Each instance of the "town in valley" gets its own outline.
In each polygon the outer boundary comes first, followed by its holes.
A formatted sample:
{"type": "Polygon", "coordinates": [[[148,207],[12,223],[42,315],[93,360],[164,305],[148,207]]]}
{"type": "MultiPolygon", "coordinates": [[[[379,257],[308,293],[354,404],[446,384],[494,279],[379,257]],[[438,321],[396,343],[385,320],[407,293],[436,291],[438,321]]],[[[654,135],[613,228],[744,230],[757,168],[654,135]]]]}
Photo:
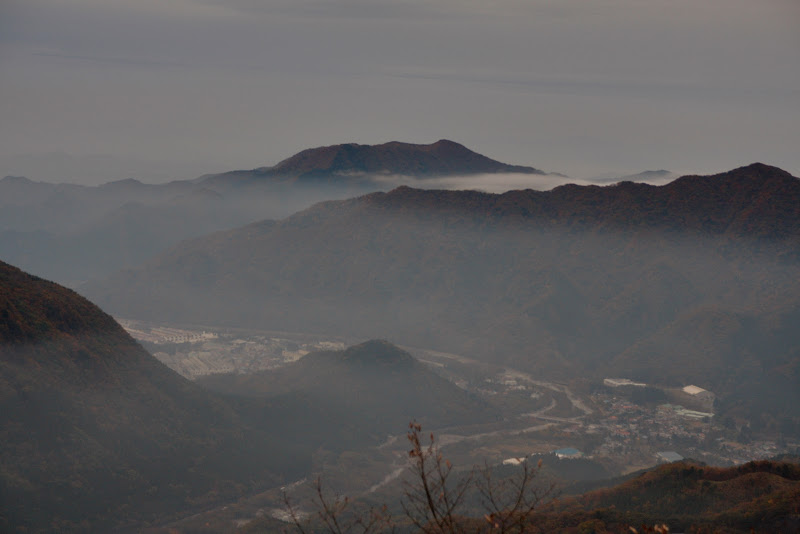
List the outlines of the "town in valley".
{"type": "MultiPolygon", "coordinates": [[[[714,393],[694,384],[668,388],[617,377],[593,381],[578,378],[568,383],[550,382],[521,371],[477,361],[462,356],[414,347],[402,347],[437,373],[501,409],[504,419],[495,423],[435,429],[440,445],[453,460],[465,465],[487,462],[491,464],[512,464],[532,455],[549,455],[560,460],[582,460],[601,467],[604,475],[615,476],[686,458],[714,465],[728,466],[800,451],[800,442],[778,436],[763,438],[750,431],[748,422],[716,414],[714,393]]],[[[343,349],[355,340],[329,338],[307,334],[196,327],[153,325],[138,321],[118,319],[128,332],[167,366],[189,379],[217,373],[244,374],[279,368],[315,351],[343,349]]],[[[363,463],[375,477],[382,478],[387,474],[373,467],[384,462],[393,443],[399,446],[393,453],[400,455],[404,452],[403,428],[375,453],[384,460],[363,463]]],[[[368,474],[363,479],[375,483],[368,474]]]]}

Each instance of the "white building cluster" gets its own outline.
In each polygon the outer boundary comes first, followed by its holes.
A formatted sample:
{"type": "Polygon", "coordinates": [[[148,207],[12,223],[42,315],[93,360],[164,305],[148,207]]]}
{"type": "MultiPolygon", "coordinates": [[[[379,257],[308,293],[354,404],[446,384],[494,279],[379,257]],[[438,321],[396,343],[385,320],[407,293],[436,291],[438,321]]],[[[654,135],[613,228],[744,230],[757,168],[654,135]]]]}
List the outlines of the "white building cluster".
{"type": "Polygon", "coordinates": [[[610,387],[633,386],[640,387],[644,387],[648,384],[643,383],[633,382],[632,380],[624,378],[606,378],[603,382],[606,386],[610,387]]]}

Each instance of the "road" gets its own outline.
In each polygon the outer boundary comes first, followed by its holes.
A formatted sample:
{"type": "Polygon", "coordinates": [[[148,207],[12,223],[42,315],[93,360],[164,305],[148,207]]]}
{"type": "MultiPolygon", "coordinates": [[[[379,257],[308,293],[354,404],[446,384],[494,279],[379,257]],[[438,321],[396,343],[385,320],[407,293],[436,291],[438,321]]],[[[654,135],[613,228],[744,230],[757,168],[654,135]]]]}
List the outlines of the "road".
{"type": "MultiPolygon", "coordinates": [[[[587,415],[593,413],[593,410],[589,407],[565,385],[535,379],[529,374],[506,366],[502,374],[504,378],[527,382],[537,386],[564,394],[572,405],[573,407],[587,415]]],[[[414,351],[420,351],[428,354],[433,357],[453,360],[463,364],[472,365],[485,365],[487,362],[482,362],[456,354],[412,347],[400,347],[405,350],[414,351]]],[[[436,364],[438,362],[427,362],[436,364]]]]}

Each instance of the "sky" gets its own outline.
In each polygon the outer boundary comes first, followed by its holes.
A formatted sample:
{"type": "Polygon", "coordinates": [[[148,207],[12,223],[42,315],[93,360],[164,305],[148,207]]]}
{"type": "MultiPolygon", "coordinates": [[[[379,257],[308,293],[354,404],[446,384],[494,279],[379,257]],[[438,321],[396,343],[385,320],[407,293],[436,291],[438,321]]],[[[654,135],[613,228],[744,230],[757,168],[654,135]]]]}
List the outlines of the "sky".
{"type": "Polygon", "coordinates": [[[680,174],[721,172],[757,161],[777,166],[800,177],[800,3],[796,0],[71,0],[0,0],[0,175],[23,175],[36,180],[93,184],[132,177],[151,183],[190,178],[211,172],[269,166],[305,148],[349,142],[375,144],[395,140],[418,144],[449,138],[494,159],[566,174],[579,180],[663,168],[680,174]]]}

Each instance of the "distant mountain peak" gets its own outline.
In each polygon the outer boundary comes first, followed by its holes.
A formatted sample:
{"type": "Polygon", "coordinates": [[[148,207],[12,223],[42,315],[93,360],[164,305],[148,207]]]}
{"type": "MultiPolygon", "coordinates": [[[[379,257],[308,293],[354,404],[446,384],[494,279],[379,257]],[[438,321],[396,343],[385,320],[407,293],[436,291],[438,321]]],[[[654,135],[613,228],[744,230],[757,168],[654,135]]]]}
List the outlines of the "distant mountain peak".
{"type": "Polygon", "coordinates": [[[9,183],[33,183],[33,181],[23,176],[16,176],[8,175],[1,179],[0,178],[0,182],[9,183]]]}
{"type": "Polygon", "coordinates": [[[641,179],[650,179],[663,178],[668,177],[673,175],[673,172],[663,169],[658,170],[646,170],[636,174],[622,177],[623,180],[636,178],[641,179]]]}
{"type": "Polygon", "coordinates": [[[416,144],[393,141],[376,145],[365,145],[350,143],[312,148],[304,150],[280,162],[270,169],[265,170],[267,174],[295,176],[326,174],[388,174],[414,176],[428,176],[463,175],[489,173],[506,173],[545,174],[540,170],[530,167],[505,164],[477,153],[456,142],[444,138],[431,144],[416,144]]]}
{"type": "Polygon", "coordinates": [[[722,173],[708,176],[696,175],[683,176],[670,183],[669,187],[684,187],[691,184],[713,183],[723,183],[730,187],[740,188],[743,192],[766,188],[774,193],[779,193],[783,186],[796,187],[798,179],[784,169],[757,162],[722,173]]]}
{"type": "Polygon", "coordinates": [[[108,182],[99,187],[106,188],[118,188],[139,187],[144,185],[142,182],[134,178],[129,178],[108,182]]]}
{"type": "Polygon", "coordinates": [[[769,171],[778,171],[785,172],[780,168],[759,162],[755,162],[735,169],[729,172],[744,171],[748,170],[769,171]]]}
{"type": "Polygon", "coordinates": [[[650,182],[663,183],[677,177],[678,176],[669,170],[662,169],[658,170],[646,170],[638,173],[625,175],[611,174],[605,176],[593,178],[591,181],[599,184],[612,184],[620,182],[650,182]]]}
{"type": "Polygon", "coordinates": [[[735,169],[723,174],[749,174],[757,176],[767,176],[771,177],[778,176],[791,178],[795,180],[797,179],[788,172],[778,167],[758,162],[757,162],[735,169]]]}

